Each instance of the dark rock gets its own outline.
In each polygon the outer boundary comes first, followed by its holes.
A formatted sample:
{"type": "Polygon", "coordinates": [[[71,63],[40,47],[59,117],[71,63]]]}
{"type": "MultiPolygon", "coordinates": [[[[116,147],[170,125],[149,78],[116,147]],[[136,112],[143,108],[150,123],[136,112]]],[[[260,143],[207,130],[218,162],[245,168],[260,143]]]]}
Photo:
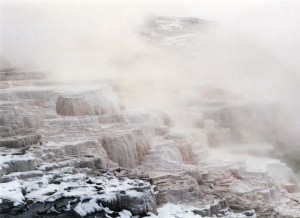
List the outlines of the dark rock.
{"type": "Polygon", "coordinates": [[[210,216],[210,210],[208,209],[200,209],[198,210],[193,210],[192,212],[197,215],[200,215],[202,217],[210,216]]]}

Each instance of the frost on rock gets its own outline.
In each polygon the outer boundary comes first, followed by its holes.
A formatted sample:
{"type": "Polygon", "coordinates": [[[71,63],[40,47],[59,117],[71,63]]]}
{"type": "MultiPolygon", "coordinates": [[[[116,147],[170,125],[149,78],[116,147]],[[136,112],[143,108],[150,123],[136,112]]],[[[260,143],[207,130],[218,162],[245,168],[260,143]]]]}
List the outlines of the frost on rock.
{"type": "MultiPolygon", "coordinates": [[[[207,212],[209,208],[197,208],[192,206],[175,204],[168,203],[168,204],[163,205],[162,207],[158,209],[158,215],[150,214],[150,218],[163,217],[172,217],[183,218],[187,217],[194,218],[205,217],[209,217],[212,215],[207,212]]],[[[235,213],[233,212],[229,209],[224,209],[219,211],[219,213],[214,215],[216,217],[230,217],[234,218],[251,217],[256,217],[255,211],[253,210],[245,211],[241,213],[235,213]]]]}
{"type": "MultiPolygon", "coordinates": [[[[140,216],[165,217],[196,217],[205,216],[242,217],[249,216],[272,217],[287,215],[295,217],[299,216],[299,188],[297,180],[292,170],[278,159],[269,157],[274,151],[272,143],[259,143],[250,139],[256,134],[254,130],[247,135],[241,135],[237,127],[244,128],[248,125],[254,125],[260,119],[254,115],[253,120],[244,118],[249,111],[261,110],[251,106],[226,108],[219,102],[214,110],[205,107],[212,103],[193,102],[193,107],[197,106],[202,114],[189,118],[195,122],[195,128],[174,128],[174,119],[164,113],[157,110],[138,111],[122,109],[119,105],[119,93],[115,93],[109,88],[93,88],[73,91],[72,87],[46,87],[34,86],[30,89],[20,86],[17,90],[8,88],[0,91],[1,102],[0,121],[0,150],[1,154],[0,163],[0,214],[4,216],[48,216],[69,217],[99,216],[122,217],[140,216]],[[217,148],[222,142],[225,149],[217,148]],[[246,120],[238,123],[233,119],[246,120]],[[249,155],[242,155],[245,150],[249,155]]],[[[215,93],[229,95],[218,90],[212,91],[210,87],[197,90],[212,101],[215,93]]],[[[226,101],[233,99],[230,94],[226,101]]],[[[267,131],[264,136],[270,137],[267,131]]]]}
{"type": "Polygon", "coordinates": [[[203,34],[203,30],[207,29],[212,23],[212,22],[198,18],[194,17],[173,17],[159,16],[155,16],[148,20],[145,28],[142,31],[142,35],[147,37],[155,41],[159,41],[163,45],[167,46],[171,48],[182,49],[184,50],[192,48],[200,32],[203,34]]]}
{"type": "MultiPolygon", "coordinates": [[[[236,94],[218,87],[197,85],[193,86],[165,87],[166,97],[177,100],[168,102],[171,110],[162,111],[158,109],[141,109],[137,97],[139,88],[145,89],[145,83],[132,83],[121,79],[109,80],[98,80],[87,82],[84,87],[74,84],[49,80],[44,73],[4,69],[0,74],[0,217],[7,217],[133,217],[210,217],[300,217],[300,206],[299,181],[290,166],[298,166],[299,156],[297,133],[289,138],[284,127],[285,121],[278,119],[276,115],[281,111],[280,106],[267,103],[255,104],[248,102],[236,94]],[[290,160],[285,163],[280,160],[290,160]]],[[[149,20],[142,32],[142,40],[152,41],[149,46],[155,45],[167,50],[174,49],[190,58],[195,58],[186,51],[193,53],[201,41],[197,38],[214,24],[201,19],[188,17],[179,18],[156,16],[149,20]]],[[[152,87],[151,81],[147,81],[147,88],[152,87]]]]}
{"type": "MultiPolygon", "coordinates": [[[[0,189],[1,191],[0,197],[3,207],[11,202],[14,206],[23,205],[20,209],[19,213],[43,214],[43,212],[31,210],[26,211],[26,208],[31,208],[34,204],[45,203],[50,206],[46,213],[54,214],[55,212],[60,213],[74,211],[82,217],[89,214],[100,213],[108,214],[114,211],[121,211],[123,208],[129,211],[134,215],[140,215],[149,212],[156,213],[156,204],[154,191],[149,183],[138,179],[130,179],[127,177],[117,177],[111,172],[105,170],[101,176],[93,177],[80,173],[74,174],[59,171],[51,173],[47,173],[37,180],[18,180],[6,183],[1,183],[0,189]],[[60,202],[64,199],[66,199],[64,203],[60,202]],[[104,208],[109,208],[109,210],[104,208]]],[[[15,215],[13,211],[5,211],[5,207],[1,212],[6,212],[6,214],[15,215]]],[[[130,212],[122,212],[127,215],[130,212]]]]}

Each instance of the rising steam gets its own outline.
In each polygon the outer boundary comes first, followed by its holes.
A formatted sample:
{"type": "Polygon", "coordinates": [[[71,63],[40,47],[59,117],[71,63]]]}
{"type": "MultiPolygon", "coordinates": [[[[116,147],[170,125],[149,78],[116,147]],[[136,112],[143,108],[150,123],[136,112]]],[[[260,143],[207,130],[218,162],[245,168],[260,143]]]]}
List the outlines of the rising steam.
{"type": "Polygon", "coordinates": [[[1,56],[14,65],[23,68],[47,71],[49,79],[86,81],[104,78],[121,79],[132,85],[134,95],[131,102],[132,107],[159,107],[171,114],[183,115],[186,111],[177,109],[176,105],[183,104],[183,99],[197,99],[197,92],[185,92],[186,88],[207,85],[222,88],[254,102],[271,102],[280,103],[287,111],[280,119],[293,121],[292,127],[287,125],[283,128],[297,129],[299,117],[297,110],[299,106],[299,73],[300,63],[298,59],[300,54],[300,2],[295,0],[283,1],[216,1],[168,1],[134,1],[33,1],[9,1],[1,0],[1,40],[1,56]],[[179,51],[155,44],[144,37],[141,32],[149,18],[161,14],[175,17],[194,16],[214,23],[212,28],[204,32],[191,52],[179,51]]]}

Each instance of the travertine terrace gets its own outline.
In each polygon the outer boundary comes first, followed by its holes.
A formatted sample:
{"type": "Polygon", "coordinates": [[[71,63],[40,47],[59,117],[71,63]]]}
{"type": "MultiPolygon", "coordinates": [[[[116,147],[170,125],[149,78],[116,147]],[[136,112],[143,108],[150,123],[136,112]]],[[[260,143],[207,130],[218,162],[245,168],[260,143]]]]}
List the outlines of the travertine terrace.
{"type": "MultiPolygon", "coordinates": [[[[189,217],[300,217],[300,204],[299,183],[292,169],[285,163],[280,160],[282,154],[274,148],[278,140],[273,134],[281,121],[274,118],[280,110],[280,106],[269,104],[255,104],[247,102],[237,94],[218,87],[199,85],[175,92],[170,91],[171,98],[181,96],[181,91],[198,93],[196,97],[179,102],[174,101],[175,111],[184,111],[179,118],[192,125],[180,124],[178,116],[159,108],[138,110],[132,106],[132,100],[138,99],[130,89],[131,83],[117,79],[88,81],[83,87],[76,83],[53,81],[44,72],[25,71],[21,69],[2,67],[0,90],[0,217],[189,217]]],[[[191,49],[203,29],[215,24],[196,18],[153,17],[145,26],[141,33],[145,40],[163,47],[181,52],[191,49]]],[[[133,103],[139,105],[138,100],[133,103]]]]}

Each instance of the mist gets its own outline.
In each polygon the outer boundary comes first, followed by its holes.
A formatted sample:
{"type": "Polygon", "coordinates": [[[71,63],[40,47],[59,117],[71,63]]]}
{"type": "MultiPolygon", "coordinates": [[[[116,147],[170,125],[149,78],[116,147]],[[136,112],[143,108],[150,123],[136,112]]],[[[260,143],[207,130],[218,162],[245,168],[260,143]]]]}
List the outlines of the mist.
{"type": "Polygon", "coordinates": [[[1,1],[1,56],[10,63],[21,68],[46,71],[50,79],[61,81],[75,81],[87,86],[89,81],[100,79],[118,79],[129,84],[132,93],[132,102],[127,102],[132,108],[157,107],[168,113],[182,118],[177,120],[178,125],[192,126],[184,109],[179,109],[176,105],[182,105],[188,99],[197,100],[197,91],[183,91],[190,87],[209,86],[220,88],[234,93],[251,102],[268,103],[279,103],[285,110],[284,117],[279,119],[293,121],[292,129],[298,126],[299,72],[300,28],[298,24],[300,20],[299,10],[300,6],[298,1],[155,1],[17,1],[1,1]],[[171,49],[150,41],[141,34],[148,20],[161,14],[172,17],[198,17],[212,23],[210,27],[204,30],[190,50],[171,49]]]}
{"type": "MultiPolygon", "coordinates": [[[[293,215],[299,206],[300,152],[300,70],[300,1],[296,0],[139,0],[0,0],[0,197],[0,201],[11,198],[10,182],[22,182],[22,189],[27,186],[28,193],[12,190],[18,197],[33,196],[37,199],[46,199],[61,188],[57,181],[57,190],[44,196],[42,189],[52,182],[49,178],[59,172],[62,180],[66,174],[84,188],[93,186],[94,179],[87,181],[78,172],[98,179],[98,184],[105,184],[102,188],[112,190],[110,186],[111,175],[115,176],[115,181],[126,181],[123,176],[134,175],[143,181],[141,191],[146,196],[140,204],[144,215],[149,212],[165,218],[172,209],[168,204],[184,202],[193,207],[206,208],[213,203],[223,210],[224,205],[234,213],[244,213],[245,209],[254,211],[258,216],[275,217],[293,215]],[[35,194],[27,180],[33,172],[34,181],[40,181],[46,171],[47,177],[42,180],[47,182],[35,194]],[[158,187],[158,191],[152,190],[152,183],[158,187]],[[15,160],[22,164],[15,167],[15,160]]],[[[102,193],[90,192],[94,197],[86,195],[88,211],[80,197],[72,209],[81,216],[103,209],[98,203],[102,193]]],[[[134,214],[135,201],[130,206],[131,195],[125,205],[113,205],[120,209],[128,209],[134,214]]],[[[192,209],[182,207],[183,214],[192,209]]],[[[25,202],[17,197],[12,202],[25,202]]],[[[26,213],[35,213],[30,206],[26,213]]]]}
{"type": "Polygon", "coordinates": [[[236,86],[248,94],[253,94],[252,86],[262,91],[264,97],[281,94],[273,92],[291,85],[285,84],[297,79],[299,40],[298,12],[300,6],[297,1],[236,1],[142,1],[105,1],[101,2],[93,1],[31,1],[1,1],[1,54],[9,61],[26,68],[47,70],[51,76],[58,75],[62,79],[78,79],[94,77],[112,77],[116,75],[133,75],[138,78],[175,76],[186,75],[199,77],[199,81],[206,80],[215,84],[231,87],[236,86]],[[140,31],[149,16],[162,14],[169,16],[194,16],[217,23],[218,29],[203,39],[201,50],[197,54],[199,58],[185,60],[178,63],[177,59],[182,59],[179,54],[175,55],[172,51],[166,51],[149,44],[140,35],[140,31]],[[121,69],[116,66],[117,61],[124,63],[126,69],[121,69]],[[149,56],[149,60],[144,60],[149,56]]]}
{"type": "MultiPolygon", "coordinates": [[[[1,1],[1,56],[11,63],[21,68],[47,71],[49,78],[56,80],[88,81],[100,78],[113,79],[118,78],[131,83],[135,90],[135,102],[139,102],[139,107],[160,105],[165,110],[174,110],[174,101],[181,101],[169,93],[175,90],[183,90],[187,87],[191,87],[199,85],[208,85],[226,89],[255,102],[279,102],[284,104],[286,108],[293,111],[298,104],[299,82],[299,65],[300,37],[299,16],[300,3],[296,1],[162,1],[28,1],[1,1]],[[174,17],[197,17],[214,23],[213,27],[204,32],[191,51],[179,51],[159,46],[142,37],[141,32],[149,18],[161,14],[174,17]],[[144,83],[151,86],[146,89],[144,83]]],[[[182,99],[195,98],[197,93],[183,93],[182,99]]]]}

